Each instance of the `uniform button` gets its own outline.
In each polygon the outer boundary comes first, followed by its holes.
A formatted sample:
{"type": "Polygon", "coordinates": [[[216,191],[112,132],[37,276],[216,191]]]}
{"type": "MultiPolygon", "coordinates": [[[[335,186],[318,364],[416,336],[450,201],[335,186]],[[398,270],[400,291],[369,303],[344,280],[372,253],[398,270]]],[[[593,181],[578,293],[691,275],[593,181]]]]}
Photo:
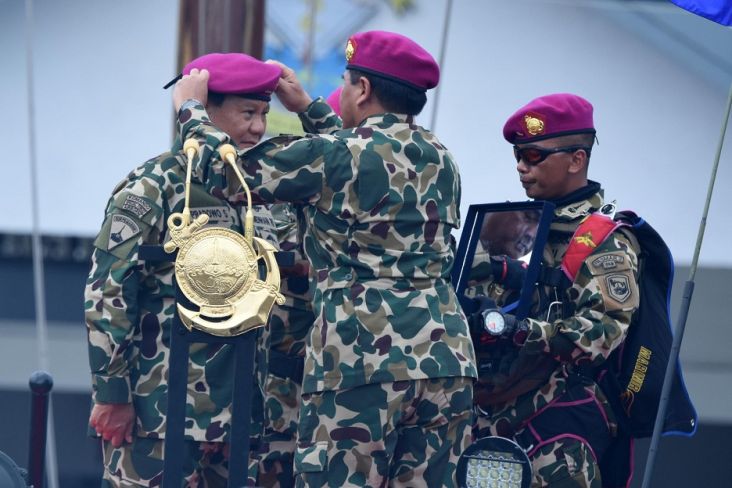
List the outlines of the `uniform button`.
{"type": "Polygon", "coordinates": [[[351,280],[353,277],[352,273],[347,273],[344,277],[345,280],[351,280]]]}

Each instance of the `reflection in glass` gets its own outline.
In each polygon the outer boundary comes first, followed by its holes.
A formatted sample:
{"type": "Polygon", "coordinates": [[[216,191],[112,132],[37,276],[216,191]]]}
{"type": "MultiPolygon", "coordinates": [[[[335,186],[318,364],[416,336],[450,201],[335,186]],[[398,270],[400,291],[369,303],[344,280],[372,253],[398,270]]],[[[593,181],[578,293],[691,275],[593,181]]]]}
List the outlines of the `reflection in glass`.
{"type": "Polygon", "coordinates": [[[485,213],[479,239],[482,247],[490,256],[504,255],[514,259],[519,259],[529,254],[533,248],[540,216],[540,210],[531,209],[523,210],[495,212],[485,213]]]}
{"type": "Polygon", "coordinates": [[[541,214],[539,209],[522,209],[518,210],[498,210],[484,213],[480,227],[479,238],[470,267],[470,272],[465,293],[465,297],[472,298],[481,295],[492,298],[500,307],[517,300],[523,281],[523,273],[519,276],[505,277],[501,281],[496,275],[505,265],[506,269],[515,270],[517,266],[510,266],[511,261],[520,260],[528,264],[535,243],[541,214]]]}

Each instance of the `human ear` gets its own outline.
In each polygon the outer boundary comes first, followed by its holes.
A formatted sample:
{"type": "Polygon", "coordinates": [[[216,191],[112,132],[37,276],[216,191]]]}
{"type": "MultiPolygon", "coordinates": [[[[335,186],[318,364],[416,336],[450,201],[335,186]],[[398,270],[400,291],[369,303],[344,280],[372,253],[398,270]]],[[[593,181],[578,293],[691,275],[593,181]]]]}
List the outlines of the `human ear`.
{"type": "Polygon", "coordinates": [[[572,174],[576,174],[586,170],[588,161],[588,157],[586,152],[584,149],[580,149],[572,153],[571,158],[570,164],[568,168],[568,172],[572,174]]]}
{"type": "Polygon", "coordinates": [[[361,105],[367,102],[371,98],[372,88],[370,82],[366,77],[360,77],[357,85],[359,90],[359,93],[356,99],[357,105],[361,105]]]}

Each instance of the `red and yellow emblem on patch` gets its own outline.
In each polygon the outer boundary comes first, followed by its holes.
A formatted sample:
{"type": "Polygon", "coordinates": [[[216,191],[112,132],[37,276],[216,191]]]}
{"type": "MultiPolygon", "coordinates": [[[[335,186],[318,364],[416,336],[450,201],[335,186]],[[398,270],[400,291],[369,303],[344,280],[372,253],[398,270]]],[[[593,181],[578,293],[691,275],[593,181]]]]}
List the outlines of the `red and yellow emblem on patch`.
{"type": "Polygon", "coordinates": [[[526,130],[530,135],[535,136],[543,134],[545,131],[545,122],[538,115],[532,114],[527,113],[524,117],[524,123],[526,130]]]}
{"type": "Polygon", "coordinates": [[[350,62],[352,58],[355,53],[356,47],[355,41],[352,39],[348,39],[347,44],[345,49],[345,53],[346,61],[350,62]]]}

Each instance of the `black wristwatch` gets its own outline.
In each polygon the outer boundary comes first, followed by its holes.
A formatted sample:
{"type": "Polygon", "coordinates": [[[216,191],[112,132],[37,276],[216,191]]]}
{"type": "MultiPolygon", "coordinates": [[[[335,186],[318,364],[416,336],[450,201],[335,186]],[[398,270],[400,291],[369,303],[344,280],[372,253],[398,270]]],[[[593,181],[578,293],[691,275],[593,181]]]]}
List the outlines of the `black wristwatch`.
{"type": "Polygon", "coordinates": [[[496,308],[483,310],[480,314],[482,318],[482,325],[483,331],[491,336],[498,338],[499,337],[512,338],[515,345],[522,346],[525,342],[528,336],[529,330],[529,323],[525,320],[517,320],[515,316],[511,314],[505,314],[496,308]]]}
{"type": "Polygon", "coordinates": [[[495,309],[484,310],[481,314],[483,319],[483,327],[484,331],[491,335],[496,337],[501,336],[506,332],[507,325],[505,316],[499,309],[495,309]]]}

